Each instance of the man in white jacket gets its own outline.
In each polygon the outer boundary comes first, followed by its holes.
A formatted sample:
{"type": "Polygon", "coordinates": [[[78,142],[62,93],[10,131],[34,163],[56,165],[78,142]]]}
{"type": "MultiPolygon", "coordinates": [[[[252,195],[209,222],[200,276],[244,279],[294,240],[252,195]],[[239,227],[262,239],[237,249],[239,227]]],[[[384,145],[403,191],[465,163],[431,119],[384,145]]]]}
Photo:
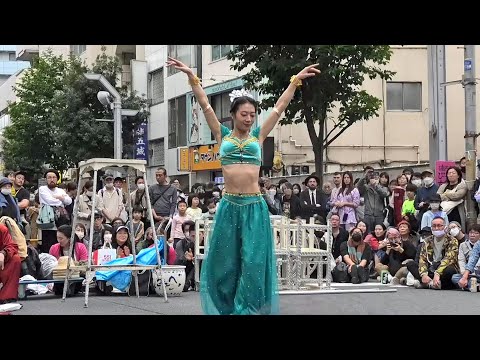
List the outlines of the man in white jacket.
{"type": "MultiPolygon", "coordinates": [[[[48,184],[39,187],[39,194],[40,206],[47,205],[54,207],[63,208],[62,211],[68,205],[72,203],[72,200],[65,191],[57,186],[57,182],[59,178],[59,173],[55,170],[47,170],[44,176],[48,184]]],[[[56,235],[57,229],[55,223],[52,229],[46,230],[42,230],[42,240],[41,251],[44,253],[48,253],[53,244],[57,243],[57,239],[56,235]]]]}

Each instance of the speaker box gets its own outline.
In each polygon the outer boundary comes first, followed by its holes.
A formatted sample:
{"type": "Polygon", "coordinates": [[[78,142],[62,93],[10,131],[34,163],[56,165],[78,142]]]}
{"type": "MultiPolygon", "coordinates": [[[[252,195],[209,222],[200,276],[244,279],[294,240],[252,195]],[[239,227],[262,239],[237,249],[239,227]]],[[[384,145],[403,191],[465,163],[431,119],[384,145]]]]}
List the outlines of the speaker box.
{"type": "Polygon", "coordinates": [[[263,167],[267,167],[269,168],[273,167],[274,147],[274,137],[268,137],[264,140],[263,144],[263,148],[262,150],[263,154],[262,163],[263,167]]]}

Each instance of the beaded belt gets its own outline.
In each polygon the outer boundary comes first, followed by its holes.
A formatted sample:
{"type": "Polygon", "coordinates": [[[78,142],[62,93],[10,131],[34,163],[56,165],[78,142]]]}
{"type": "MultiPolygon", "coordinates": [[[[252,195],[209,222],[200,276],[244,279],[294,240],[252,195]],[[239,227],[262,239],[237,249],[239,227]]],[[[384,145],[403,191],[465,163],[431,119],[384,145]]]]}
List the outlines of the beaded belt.
{"type": "Polygon", "coordinates": [[[225,195],[245,197],[252,196],[261,196],[262,194],[261,192],[251,193],[235,193],[225,192],[225,195]]]}

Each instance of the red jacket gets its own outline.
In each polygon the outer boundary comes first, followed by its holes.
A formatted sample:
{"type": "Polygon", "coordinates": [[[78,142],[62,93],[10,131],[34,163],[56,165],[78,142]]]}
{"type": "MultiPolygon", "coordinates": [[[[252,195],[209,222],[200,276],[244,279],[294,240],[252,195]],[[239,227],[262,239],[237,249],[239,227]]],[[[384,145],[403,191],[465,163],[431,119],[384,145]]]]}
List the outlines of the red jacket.
{"type": "Polygon", "coordinates": [[[13,256],[18,254],[18,246],[13,240],[6,226],[2,224],[0,224],[0,252],[1,252],[5,255],[5,259],[4,262],[7,263],[13,256]]]}

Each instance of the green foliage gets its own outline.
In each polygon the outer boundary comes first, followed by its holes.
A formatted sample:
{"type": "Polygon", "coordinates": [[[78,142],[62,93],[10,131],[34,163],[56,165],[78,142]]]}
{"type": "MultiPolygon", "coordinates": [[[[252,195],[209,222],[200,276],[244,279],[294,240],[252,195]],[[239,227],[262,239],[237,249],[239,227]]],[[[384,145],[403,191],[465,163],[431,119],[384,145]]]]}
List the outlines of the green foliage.
{"type": "Polygon", "coordinates": [[[260,105],[261,110],[271,108],[289,84],[290,76],[298,73],[307,65],[319,63],[320,75],[306,80],[287,108],[281,123],[286,124],[306,122],[316,159],[317,173],[321,174],[321,163],[318,158],[323,152],[323,147],[331,143],[355,122],[368,119],[377,116],[382,103],[381,100],[360,89],[366,78],[373,79],[378,77],[389,80],[395,73],[381,68],[389,62],[392,52],[389,46],[377,45],[238,45],[227,57],[234,61],[233,69],[242,70],[253,65],[252,69],[243,77],[248,87],[257,91],[265,96],[260,105]],[[327,118],[335,107],[338,107],[338,115],[334,121],[335,125],[326,137],[322,136],[327,118]],[[314,125],[318,121],[321,125],[317,134],[314,125]]]}
{"type": "MultiPolygon", "coordinates": [[[[103,75],[114,85],[121,67],[117,58],[108,56],[103,52],[97,58],[91,69],[76,56],[72,55],[65,59],[49,52],[36,59],[31,69],[25,71],[25,75],[15,89],[18,100],[8,106],[12,124],[4,130],[3,157],[7,168],[25,170],[31,174],[40,174],[46,165],[62,170],[77,166],[80,161],[96,157],[113,157],[113,122],[97,122],[95,118],[114,118],[111,109],[106,110],[97,99],[97,92],[103,90],[98,82],[89,81],[82,75],[87,72],[95,72],[103,75]]],[[[137,116],[123,119],[122,125],[124,138],[124,148],[130,148],[133,144],[132,132],[134,128],[148,117],[146,109],[146,100],[134,93],[128,94],[126,88],[117,88],[122,97],[122,108],[141,110],[137,116]]]]}

